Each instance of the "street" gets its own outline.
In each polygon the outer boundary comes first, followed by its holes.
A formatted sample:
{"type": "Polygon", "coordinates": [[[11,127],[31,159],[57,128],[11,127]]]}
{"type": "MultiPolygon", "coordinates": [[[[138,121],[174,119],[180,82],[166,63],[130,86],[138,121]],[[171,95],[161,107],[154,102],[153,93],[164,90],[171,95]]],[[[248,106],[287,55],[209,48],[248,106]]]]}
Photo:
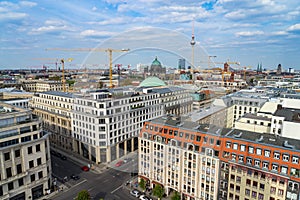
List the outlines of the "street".
{"type": "Polygon", "coordinates": [[[60,158],[55,156],[51,156],[52,162],[52,170],[53,174],[60,182],[64,177],[68,176],[68,181],[63,184],[67,187],[62,191],[50,199],[61,200],[74,199],[81,190],[87,190],[90,194],[93,199],[98,200],[102,198],[106,200],[127,199],[131,200],[137,199],[129,194],[130,190],[125,187],[124,183],[131,178],[131,172],[135,172],[137,170],[132,170],[136,168],[137,164],[133,159],[125,163],[118,167],[112,164],[112,168],[107,169],[102,174],[97,174],[92,171],[85,172],[81,170],[80,164],[76,163],[71,159],[63,160],[60,158]],[[74,180],[69,177],[74,174],[79,176],[79,180],[74,180]]]}

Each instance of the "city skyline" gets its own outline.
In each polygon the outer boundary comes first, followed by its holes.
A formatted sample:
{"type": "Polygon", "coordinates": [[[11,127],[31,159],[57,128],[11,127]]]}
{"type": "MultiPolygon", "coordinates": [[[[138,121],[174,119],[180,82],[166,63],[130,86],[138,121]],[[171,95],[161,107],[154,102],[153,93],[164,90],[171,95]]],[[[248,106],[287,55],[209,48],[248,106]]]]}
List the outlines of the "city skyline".
{"type": "MultiPolygon", "coordinates": [[[[264,68],[275,69],[280,63],[285,71],[290,67],[300,69],[298,61],[300,25],[299,21],[300,5],[296,0],[290,1],[274,1],[268,0],[246,1],[221,0],[217,1],[171,1],[161,2],[157,0],[108,0],[104,1],[63,1],[58,4],[50,1],[0,1],[0,23],[2,28],[0,52],[1,56],[0,69],[24,69],[45,64],[47,62],[34,60],[32,58],[47,57],[45,58],[75,57],[74,63],[80,64],[85,63],[87,52],[83,53],[51,51],[46,53],[45,48],[59,47],[63,48],[102,47],[105,42],[122,35],[123,40],[127,40],[126,33],[133,33],[136,29],[141,30],[166,29],[159,39],[159,32],[155,33],[159,43],[169,42],[171,36],[166,38],[164,34],[169,30],[182,34],[184,48],[186,53],[183,57],[189,57],[192,51],[188,42],[191,38],[193,22],[196,45],[204,49],[206,56],[211,55],[218,56],[213,60],[224,63],[227,59],[240,62],[242,66],[251,66],[254,71],[258,63],[262,63],[264,68]]],[[[136,58],[144,58],[142,63],[150,64],[156,55],[164,65],[177,68],[178,60],[182,54],[176,50],[177,55],[169,56],[170,52],[164,51],[164,45],[156,46],[152,43],[153,39],[149,34],[142,35],[146,43],[142,46],[149,47],[148,40],[157,49],[150,54],[146,50],[134,51],[135,57],[129,52],[122,63],[134,66],[142,62],[136,58]]],[[[107,64],[108,60],[103,58],[98,64],[107,64]]],[[[197,58],[203,62],[208,61],[205,57],[197,58]]],[[[130,44],[121,48],[129,48],[130,44]]],[[[95,64],[90,62],[86,64],[95,64]]]]}

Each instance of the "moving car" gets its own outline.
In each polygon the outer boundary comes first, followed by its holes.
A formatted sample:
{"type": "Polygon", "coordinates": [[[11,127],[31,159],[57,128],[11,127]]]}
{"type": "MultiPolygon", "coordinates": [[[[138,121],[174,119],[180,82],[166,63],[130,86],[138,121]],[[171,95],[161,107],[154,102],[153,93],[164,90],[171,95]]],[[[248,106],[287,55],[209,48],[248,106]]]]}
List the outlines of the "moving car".
{"type": "Polygon", "coordinates": [[[89,171],[89,167],[88,166],[84,166],[80,168],[84,171],[89,171]]]}
{"type": "Polygon", "coordinates": [[[140,192],[138,190],[134,189],[135,190],[130,191],[130,193],[132,196],[139,197],[140,196],[140,192]]]}
{"type": "Polygon", "coordinates": [[[124,164],[124,161],[121,160],[119,161],[114,165],[117,167],[118,167],[124,164]]]}

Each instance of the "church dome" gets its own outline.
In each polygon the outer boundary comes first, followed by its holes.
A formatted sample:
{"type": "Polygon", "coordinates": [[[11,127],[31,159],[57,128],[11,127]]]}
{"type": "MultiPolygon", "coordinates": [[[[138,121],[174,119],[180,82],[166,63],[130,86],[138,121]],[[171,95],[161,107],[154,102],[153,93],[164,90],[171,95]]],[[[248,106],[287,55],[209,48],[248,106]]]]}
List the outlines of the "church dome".
{"type": "Polygon", "coordinates": [[[161,66],[160,60],[159,62],[157,58],[157,56],[153,62],[152,62],[151,66],[161,66]]]}
{"type": "Polygon", "coordinates": [[[149,77],[147,78],[143,81],[140,83],[139,87],[153,87],[166,86],[166,83],[160,79],[156,77],[149,77]]]}

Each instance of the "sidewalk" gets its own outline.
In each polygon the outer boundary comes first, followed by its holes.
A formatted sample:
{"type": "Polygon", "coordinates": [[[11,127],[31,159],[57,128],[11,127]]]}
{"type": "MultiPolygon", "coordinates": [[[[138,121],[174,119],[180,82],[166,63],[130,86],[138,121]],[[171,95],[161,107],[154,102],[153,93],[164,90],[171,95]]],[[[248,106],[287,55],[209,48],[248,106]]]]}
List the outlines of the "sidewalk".
{"type": "Polygon", "coordinates": [[[67,159],[69,159],[78,164],[81,166],[86,166],[90,165],[90,171],[96,174],[100,174],[105,171],[108,167],[107,164],[102,164],[104,163],[99,164],[95,164],[93,163],[89,160],[73,152],[66,152],[58,148],[52,147],[50,148],[57,152],[58,152],[67,157],[67,159]]]}

